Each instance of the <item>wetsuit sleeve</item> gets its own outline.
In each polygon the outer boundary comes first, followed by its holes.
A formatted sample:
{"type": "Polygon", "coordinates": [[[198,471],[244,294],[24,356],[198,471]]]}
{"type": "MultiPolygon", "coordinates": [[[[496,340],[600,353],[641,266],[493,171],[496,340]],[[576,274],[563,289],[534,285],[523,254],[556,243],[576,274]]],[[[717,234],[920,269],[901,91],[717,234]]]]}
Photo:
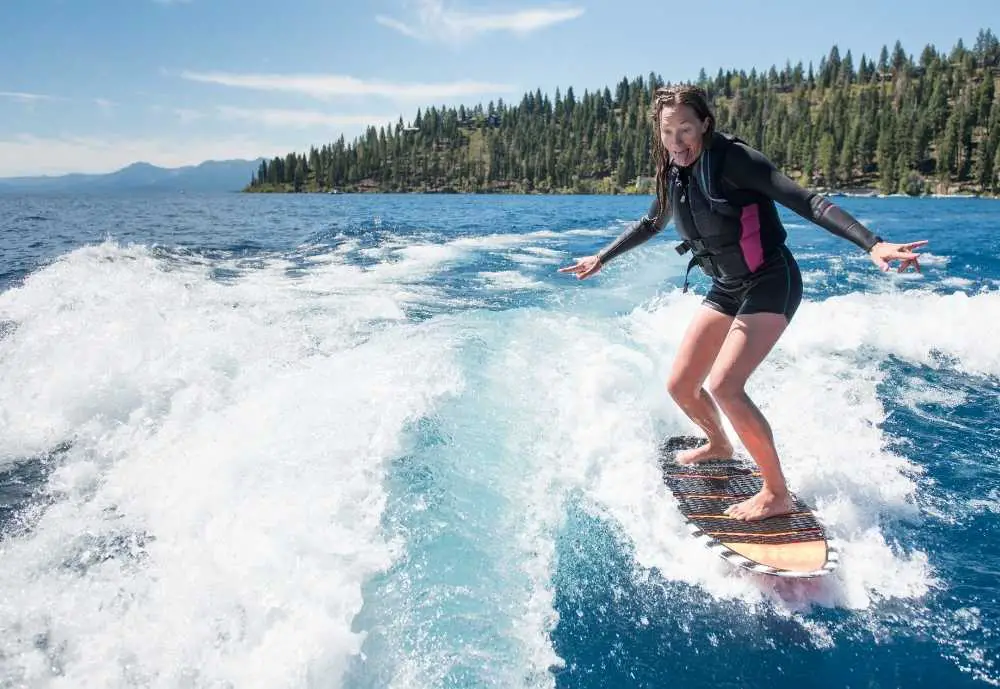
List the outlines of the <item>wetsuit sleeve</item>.
{"type": "Polygon", "coordinates": [[[723,177],[725,181],[736,188],[753,190],[788,208],[802,217],[822,227],[835,235],[850,241],[867,252],[877,243],[883,240],[848,213],[821,195],[803,188],[778,170],[762,153],[750,147],[736,143],[726,154],[723,177]]]}
{"type": "Polygon", "coordinates": [[[661,230],[669,222],[671,213],[669,209],[664,215],[658,215],[658,204],[655,196],[649,210],[640,220],[632,224],[618,237],[609,245],[598,253],[598,257],[602,265],[607,263],[614,258],[646,242],[661,230]]]}

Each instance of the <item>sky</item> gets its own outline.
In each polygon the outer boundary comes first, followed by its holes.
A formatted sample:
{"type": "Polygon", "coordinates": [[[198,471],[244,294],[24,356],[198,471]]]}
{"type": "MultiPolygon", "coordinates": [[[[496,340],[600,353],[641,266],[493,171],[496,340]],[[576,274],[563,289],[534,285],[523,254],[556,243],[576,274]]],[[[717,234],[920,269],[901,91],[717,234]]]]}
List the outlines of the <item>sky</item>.
{"type": "Polygon", "coordinates": [[[672,82],[696,79],[702,67],[713,76],[720,68],[759,69],[820,60],[836,44],[842,56],[850,49],[856,64],[862,53],[872,57],[897,40],[916,57],[927,43],[949,51],[960,38],[971,48],[980,29],[1000,30],[996,0],[836,0],[832,2],[717,0],[663,2],[645,0],[287,0],[0,0],[0,177],[81,172],[109,172],[138,161],[173,167],[213,160],[281,155],[361,134],[368,126],[411,121],[419,108],[484,104],[495,100],[518,103],[525,92],[540,89],[551,96],[571,86],[578,95],[653,72],[672,82]]]}

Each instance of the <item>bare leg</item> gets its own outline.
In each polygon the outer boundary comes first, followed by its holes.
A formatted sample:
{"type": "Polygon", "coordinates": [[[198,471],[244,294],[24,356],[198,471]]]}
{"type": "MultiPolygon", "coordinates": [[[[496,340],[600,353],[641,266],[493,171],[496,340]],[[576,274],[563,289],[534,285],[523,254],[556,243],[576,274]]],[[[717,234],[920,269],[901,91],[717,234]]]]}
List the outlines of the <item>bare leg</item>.
{"type": "Polygon", "coordinates": [[[702,306],[686,331],[673,366],[668,384],[669,393],[685,414],[706,433],[708,444],[678,453],[676,459],[677,463],[691,463],[712,459],[732,457],[733,448],[722,427],[719,410],[712,398],[702,387],[728,334],[733,318],[706,306],[702,306]]]}
{"type": "Polygon", "coordinates": [[[746,381],[771,350],[787,326],[787,320],[783,314],[761,313],[736,317],[711,372],[709,390],[732,424],[740,439],[759,467],[763,481],[762,490],[752,497],[727,509],[725,513],[737,519],[756,520],[790,512],[794,507],[783,476],[771,429],[766,419],[745,392],[746,381]]]}

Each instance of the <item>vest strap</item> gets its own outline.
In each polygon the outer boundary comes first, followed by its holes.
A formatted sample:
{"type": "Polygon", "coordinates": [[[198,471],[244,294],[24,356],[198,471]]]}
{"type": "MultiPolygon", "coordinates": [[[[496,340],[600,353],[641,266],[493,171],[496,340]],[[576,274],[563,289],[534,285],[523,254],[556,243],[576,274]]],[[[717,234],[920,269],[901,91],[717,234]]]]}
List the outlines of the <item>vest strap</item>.
{"type": "Polygon", "coordinates": [[[689,286],[689,274],[693,267],[699,264],[699,259],[697,256],[693,256],[690,260],[687,267],[685,274],[685,278],[684,283],[682,289],[682,294],[687,293],[689,286]]]}

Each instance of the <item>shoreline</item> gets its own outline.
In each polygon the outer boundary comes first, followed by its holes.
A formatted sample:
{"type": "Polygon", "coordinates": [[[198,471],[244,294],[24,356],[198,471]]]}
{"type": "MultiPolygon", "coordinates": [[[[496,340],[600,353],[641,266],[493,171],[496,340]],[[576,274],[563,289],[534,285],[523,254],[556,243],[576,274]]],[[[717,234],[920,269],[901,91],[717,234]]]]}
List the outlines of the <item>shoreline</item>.
{"type": "MultiPolygon", "coordinates": [[[[337,190],[300,190],[254,189],[244,188],[237,193],[256,194],[360,195],[372,194],[393,195],[519,196],[650,196],[652,191],[621,190],[613,191],[578,191],[560,190],[556,191],[518,190],[507,189],[496,190],[461,191],[452,189],[402,190],[359,189],[337,190]]],[[[947,193],[929,193],[914,195],[899,193],[887,194],[871,189],[829,189],[817,187],[811,190],[828,198],[873,198],[942,199],[1000,199],[1000,194],[963,192],[947,193]]]]}

